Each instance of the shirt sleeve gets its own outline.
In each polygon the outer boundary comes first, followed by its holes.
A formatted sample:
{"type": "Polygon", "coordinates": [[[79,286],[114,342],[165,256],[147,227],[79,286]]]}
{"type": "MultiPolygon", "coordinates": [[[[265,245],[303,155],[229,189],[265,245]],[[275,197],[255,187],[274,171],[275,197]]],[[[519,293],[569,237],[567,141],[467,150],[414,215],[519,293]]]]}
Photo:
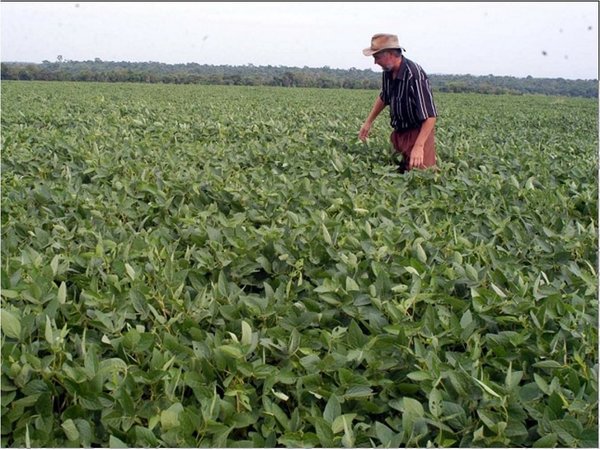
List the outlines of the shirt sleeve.
{"type": "Polygon", "coordinates": [[[430,117],[437,117],[437,113],[430,84],[428,78],[425,76],[421,76],[416,79],[413,87],[414,91],[415,108],[417,117],[421,121],[423,121],[430,117]]]}
{"type": "Polygon", "coordinates": [[[384,91],[382,90],[379,95],[379,96],[382,101],[386,106],[390,104],[389,99],[387,102],[384,93],[384,91]]]}
{"type": "Polygon", "coordinates": [[[381,83],[382,87],[379,96],[383,103],[387,106],[390,104],[390,83],[386,76],[385,72],[382,72],[382,81],[381,83]]]}

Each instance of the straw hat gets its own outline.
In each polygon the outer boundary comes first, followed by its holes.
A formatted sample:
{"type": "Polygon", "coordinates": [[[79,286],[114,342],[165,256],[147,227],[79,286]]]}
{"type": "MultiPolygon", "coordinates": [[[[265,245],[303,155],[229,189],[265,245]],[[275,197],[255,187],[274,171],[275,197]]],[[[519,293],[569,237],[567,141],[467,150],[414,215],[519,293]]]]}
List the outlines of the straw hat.
{"type": "Polygon", "coordinates": [[[371,42],[371,46],[363,50],[363,54],[366,56],[371,56],[378,52],[388,49],[401,49],[398,39],[397,35],[389,34],[385,34],[376,34],[372,37],[371,42]]]}

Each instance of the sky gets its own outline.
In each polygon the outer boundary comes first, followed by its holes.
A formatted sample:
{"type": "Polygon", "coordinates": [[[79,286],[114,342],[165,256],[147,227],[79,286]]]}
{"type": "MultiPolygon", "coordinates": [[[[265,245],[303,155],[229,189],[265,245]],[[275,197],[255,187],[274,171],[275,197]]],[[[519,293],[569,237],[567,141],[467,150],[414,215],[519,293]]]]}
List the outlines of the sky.
{"type": "Polygon", "coordinates": [[[372,35],[378,33],[395,33],[406,50],[406,57],[418,63],[430,74],[460,74],[573,79],[598,79],[598,2],[388,2],[170,2],[2,2],[0,6],[0,60],[26,62],[56,61],[60,55],[64,60],[84,61],[99,58],[104,61],[159,62],[170,64],[187,63],[236,65],[349,68],[382,70],[361,52],[369,46],[372,35]]]}

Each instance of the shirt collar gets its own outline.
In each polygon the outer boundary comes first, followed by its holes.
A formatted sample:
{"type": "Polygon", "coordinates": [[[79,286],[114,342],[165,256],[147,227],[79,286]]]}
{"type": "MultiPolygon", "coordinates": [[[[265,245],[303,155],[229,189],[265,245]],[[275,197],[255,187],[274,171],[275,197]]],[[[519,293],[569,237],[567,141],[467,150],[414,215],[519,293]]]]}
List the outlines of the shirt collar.
{"type": "Polygon", "coordinates": [[[398,75],[398,79],[404,79],[402,80],[409,78],[410,72],[408,68],[408,63],[407,65],[408,60],[403,56],[400,68],[398,75]]]}
{"type": "Polygon", "coordinates": [[[387,72],[385,73],[391,82],[392,81],[405,80],[409,79],[412,74],[412,73],[408,67],[408,63],[407,65],[408,60],[403,56],[399,72],[398,71],[398,76],[395,80],[391,72],[387,72]]]}

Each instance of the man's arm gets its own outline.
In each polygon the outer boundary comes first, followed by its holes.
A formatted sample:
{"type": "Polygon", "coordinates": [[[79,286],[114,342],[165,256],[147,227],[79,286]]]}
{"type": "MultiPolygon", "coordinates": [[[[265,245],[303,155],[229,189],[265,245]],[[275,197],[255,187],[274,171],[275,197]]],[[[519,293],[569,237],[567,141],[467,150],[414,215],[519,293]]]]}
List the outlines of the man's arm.
{"type": "Polygon", "coordinates": [[[436,121],[436,117],[429,117],[423,122],[422,122],[420,130],[412,150],[409,163],[409,168],[418,167],[423,167],[424,145],[434,128],[436,121]]]}
{"type": "Polygon", "coordinates": [[[371,127],[373,123],[376,118],[386,106],[382,99],[378,96],[366,120],[363,124],[359,132],[358,136],[360,140],[364,142],[368,136],[371,127]]]}

